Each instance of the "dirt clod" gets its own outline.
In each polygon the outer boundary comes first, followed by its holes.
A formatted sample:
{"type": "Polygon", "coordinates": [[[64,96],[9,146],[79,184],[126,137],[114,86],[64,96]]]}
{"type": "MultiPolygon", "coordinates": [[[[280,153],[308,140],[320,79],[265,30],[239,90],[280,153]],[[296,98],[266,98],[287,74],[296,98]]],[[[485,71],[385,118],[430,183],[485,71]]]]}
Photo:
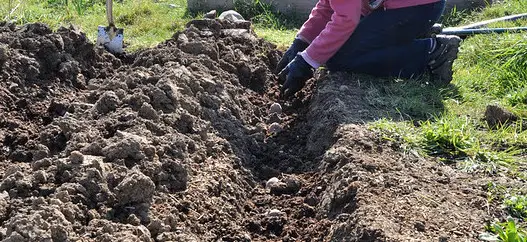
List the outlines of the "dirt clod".
{"type": "Polygon", "coordinates": [[[138,140],[131,138],[125,138],[123,139],[116,140],[116,142],[102,149],[102,154],[110,161],[114,161],[120,159],[125,159],[133,161],[137,161],[141,160],[146,157],[142,152],[142,144],[138,140]]]}
{"type": "Polygon", "coordinates": [[[420,221],[419,221],[415,223],[414,226],[416,230],[420,232],[424,232],[426,228],[425,223],[420,221]]]}
{"type": "Polygon", "coordinates": [[[72,151],[69,158],[71,163],[76,164],[82,164],[84,160],[84,156],[81,152],[77,151],[72,151]]]}
{"type": "Polygon", "coordinates": [[[7,61],[8,55],[7,48],[5,44],[0,44],[0,68],[1,68],[3,64],[7,61]]]}
{"type": "Polygon", "coordinates": [[[485,112],[485,119],[490,127],[493,128],[499,125],[505,125],[509,124],[518,120],[518,117],[509,111],[497,105],[488,105],[485,112]]]}
{"type": "Polygon", "coordinates": [[[157,120],[159,119],[159,115],[158,115],[156,110],[148,103],[144,102],[139,110],[139,116],[144,118],[153,120],[157,120]]]}
{"type": "Polygon", "coordinates": [[[151,202],[155,189],[155,185],[153,181],[148,177],[140,172],[132,172],[131,174],[127,174],[125,178],[118,184],[114,191],[118,205],[126,205],[143,203],[147,203],[151,202]]]}
{"type": "Polygon", "coordinates": [[[114,111],[116,110],[119,104],[119,97],[112,91],[106,91],[95,104],[95,108],[97,112],[101,114],[105,114],[109,112],[114,111]]]}

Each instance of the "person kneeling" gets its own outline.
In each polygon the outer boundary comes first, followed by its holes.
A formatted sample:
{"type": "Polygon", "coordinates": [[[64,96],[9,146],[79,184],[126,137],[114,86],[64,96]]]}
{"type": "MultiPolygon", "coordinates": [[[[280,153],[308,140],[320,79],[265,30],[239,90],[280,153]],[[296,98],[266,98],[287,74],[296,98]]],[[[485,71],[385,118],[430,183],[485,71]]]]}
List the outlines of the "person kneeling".
{"type": "Polygon", "coordinates": [[[362,0],[320,0],[313,9],[308,20],[304,23],[292,44],[284,54],[277,66],[279,78],[283,84],[281,90],[283,98],[291,96],[303,88],[305,82],[313,76],[313,71],[323,65],[331,71],[344,71],[368,74],[381,77],[389,77],[410,78],[422,75],[428,71],[436,84],[445,85],[452,81],[452,65],[457,56],[461,39],[457,36],[438,35],[430,38],[418,38],[427,34],[441,16],[445,6],[445,0],[377,0],[375,7],[362,0]]]}

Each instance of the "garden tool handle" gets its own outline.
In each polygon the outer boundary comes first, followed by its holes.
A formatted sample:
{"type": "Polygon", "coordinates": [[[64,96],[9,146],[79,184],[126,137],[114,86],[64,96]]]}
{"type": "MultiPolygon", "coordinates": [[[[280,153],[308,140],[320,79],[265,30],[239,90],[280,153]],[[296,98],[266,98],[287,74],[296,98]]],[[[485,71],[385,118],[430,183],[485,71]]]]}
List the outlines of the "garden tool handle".
{"type": "Polygon", "coordinates": [[[113,0],[106,0],[106,13],[109,26],[114,27],[113,11],[113,0]]]}
{"type": "Polygon", "coordinates": [[[383,6],[383,5],[385,1],[386,0],[369,0],[368,3],[369,3],[368,6],[370,11],[373,11],[378,9],[383,6]]]}

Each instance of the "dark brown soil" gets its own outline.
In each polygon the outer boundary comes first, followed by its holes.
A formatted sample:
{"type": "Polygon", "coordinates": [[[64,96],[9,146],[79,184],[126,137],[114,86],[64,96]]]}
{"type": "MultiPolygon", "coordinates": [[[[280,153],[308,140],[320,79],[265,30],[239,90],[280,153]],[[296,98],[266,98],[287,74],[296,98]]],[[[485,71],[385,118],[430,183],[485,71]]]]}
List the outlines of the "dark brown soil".
{"type": "Polygon", "coordinates": [[[97,48],[78,30],[62,28],[55,32],[40,23],[21,26],[0,23],[0,138],[2,142],[0,174],[2,178],[0,185],[0,239],[7,241],[408,241],[474,241],[491,215],[486,199],[485,179],[458,171],[437,161],[425,159],[414,153],[402,153],[398,144],[383,141],[362,124],[383,116],[364,102],[364,90],[356,84],[358,78],[342,74],[321,75],[293,100],[279,100],[274,70],[281,53],[271,44],[255,36],[248,23],[234,23],[212,20],[194,20],[188,27],[157,47],[117,57],[97,48]],[[269,107],[279,101],[284,111],[280,114],[269,114],[269,107]],[[272,135],[267,129],[274,123],[281,124],[283,131],[272,135]]]}

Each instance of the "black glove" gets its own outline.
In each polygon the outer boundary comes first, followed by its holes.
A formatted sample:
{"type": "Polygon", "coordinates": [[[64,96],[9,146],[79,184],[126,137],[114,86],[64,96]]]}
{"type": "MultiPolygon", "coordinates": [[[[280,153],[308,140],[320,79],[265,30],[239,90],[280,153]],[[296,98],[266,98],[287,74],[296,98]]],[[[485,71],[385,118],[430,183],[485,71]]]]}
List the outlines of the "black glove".
{"type": "Polygon", "coordinates": [[[293,95],[304,87],[306,81],[313,77],[313,69],[304,59],[301,55],[297,55],[279,74],[279,79],[286,80],[281,89],[281,95],[283,98],[287,98],[293,95]]]}
{"type": "Polygon", "coordinates": [[[281,59],[277,65],[276,72],[277,73],[281,71],[294,59],[297,54],[298,53],[304,51],[309,45],[309,44],[297,38],[297,39],[294,40],[292,44],[287,51],[286,51],[281,59]]]}

